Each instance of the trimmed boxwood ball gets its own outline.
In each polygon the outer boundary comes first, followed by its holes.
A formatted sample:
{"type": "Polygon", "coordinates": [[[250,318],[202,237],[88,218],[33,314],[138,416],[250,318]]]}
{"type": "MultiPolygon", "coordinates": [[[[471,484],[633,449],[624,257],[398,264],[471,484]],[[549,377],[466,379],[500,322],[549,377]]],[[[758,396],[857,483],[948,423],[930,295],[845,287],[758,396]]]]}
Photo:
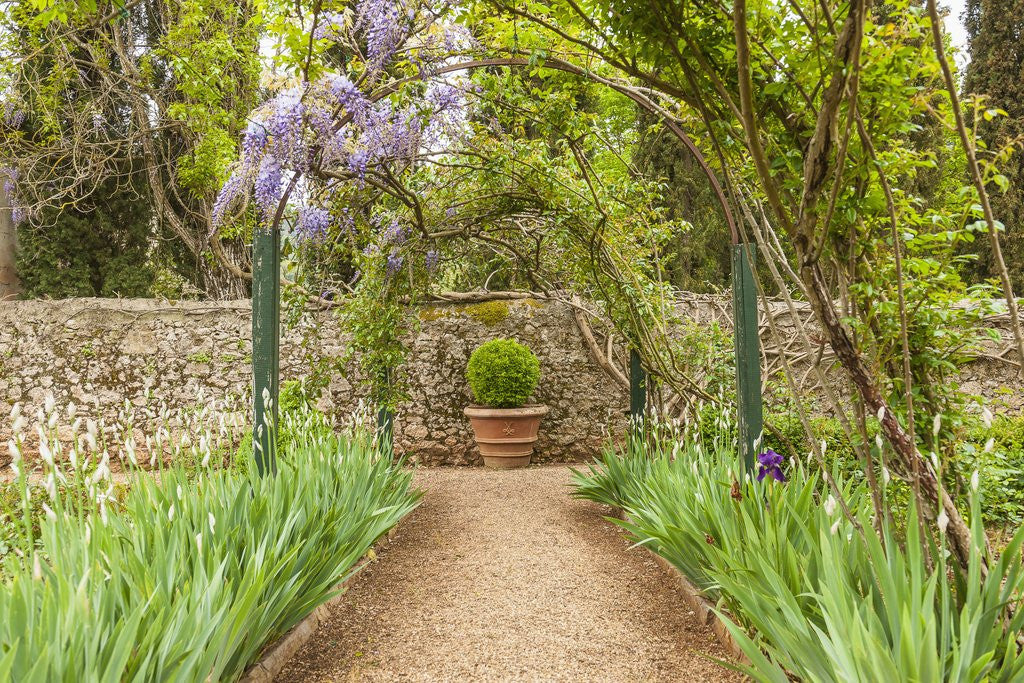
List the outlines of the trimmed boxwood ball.
{"type": "Polygon", "coordinates": [[[539,360],[529,348],[511,339],[496,339],[480,345],[471,355],[467,367],[467,378],[476,401],[486,406],[498,408],[510,408],[523,406],[535,389],[539,379],[539,360]]]}

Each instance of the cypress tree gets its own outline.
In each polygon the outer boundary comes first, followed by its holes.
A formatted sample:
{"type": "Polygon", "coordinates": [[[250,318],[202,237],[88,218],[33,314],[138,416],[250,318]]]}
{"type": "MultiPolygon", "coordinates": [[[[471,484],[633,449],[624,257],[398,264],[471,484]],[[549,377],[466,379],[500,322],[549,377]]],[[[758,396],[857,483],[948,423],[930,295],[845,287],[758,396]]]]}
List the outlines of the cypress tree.
{"type": "MultiPolygon", "coordinates": [[[[980,135],[989,150],[996,150],[1015,142],[1015,152],[1008,162],[1001,165],[1000,170],[1010,181],[1006,192],[994,192],[992,196],[993,209],[1006,230],[1003,240],[1004,255],[1016,290],[1024,288],[1024,143],[1024,4],[1024,0],[968,0],[965,12],[965,24],[969,40],[970,63],[967,67],[963,89],[965,93],[987,96],[986,107],[1004,109],[1008,115],[977,122],[980,135]]],[[[981,278],[996,277],[987,241],[981,238],[977,241],[979,257],[975,274],[981,278]]]]}

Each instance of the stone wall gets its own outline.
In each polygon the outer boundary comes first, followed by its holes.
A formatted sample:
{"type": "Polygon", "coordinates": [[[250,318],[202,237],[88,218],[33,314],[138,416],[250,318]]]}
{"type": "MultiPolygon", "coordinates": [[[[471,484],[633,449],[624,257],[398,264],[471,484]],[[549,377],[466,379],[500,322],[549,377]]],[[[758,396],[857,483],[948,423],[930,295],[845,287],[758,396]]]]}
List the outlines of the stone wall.
{"type": "MultiPolygon", "coordinates": [[[[113,417],[125,400],[141,406],[146,388],[173,407],[194,405],[200,395],[248,394],[250,385],[251,323],[249,302],[168,302],[153,300],[72,299],[60,301],[21,301],[0,303],[0,410],[5,417],[14,402],[22,402],[32,413],[51,393],[61,405],[73,400],[83,415],[113,417]]],[[[464,367],[472,350],[483,341],[502,336],[514,337],[529,345],[540,357],[542,373],[535,399],[550,406],[537,449],[537,462],[581,461],[597,453],[608,434],[623,434],[629,395],[607,377],[592,360],[566,306],[527,301],[433,307],[421,310],[419,328],[409,340],[408,386],[411,399],[399,408],[395,429],[396,449],[427,465],[461,465],[481,462],[466,419],[461,412],[472,398],[464,378],[464,367]]],[[[318,357],[340,354],[344,345],[332,316],[326,313],[286,331],[282,343],[281,371],[283,380],[304,377],[318,357]]],[[[340,374],[334,375],[320,407],[339,414],[354,411],[366,393],[362,382],[340,374]]]]}
{"type": "MultiPolygon", "coordinates": [[[[61,405],[73,400],[85,416],[113,418],[126,400],[138,408],[147,388],[174,408],[188,408],[218,395],[248,396],[250,383],[251,326],[249,302],[169,302],[153,300],[72,299],[0,302],[0,445],[7,441],[5,416],[14,402],[23,402],[31,415],[51,393],[61,405]]],[[[418,328],[408,341],[411,351],[406,369],[410,399],[397,411],[395,449],[426,465],[473,465],[481,462],[462,409],[471,402],[463,371],[471,351],[483,341],[507,335],[529,344],[541,359],[542,375],[535,399],[552,408],[543,425],[536,460],[542,462],[580,461],[596,455],[607,438],[624,434],[628,393],[607,377],[592,359],[566,305],[527,300],[470,305],[450,305],[420,309],[418,328]]],[[[987,345],[987,355],[967,365],[958,379],[964,390],[987,397],[996,410],[1018,415],[1024,404],[1024,376],[1016,373],[1006,321],[993,321],[1001,339],[987,345]]],[[[345,343],[331,314],[323,313],[288,330],[282,341],[282,379],[303,378],[319,358],[341,355],[345,343]]],[[[319,407],[340,416],[354,411],[365,396],[365,386],[348,372],[334,375],[319,407]]],[[[681,312],[701,326],[716,322],[729,330],[728,298],[692,296],[681,303],[681,312]]],[[[819,392],[791,323],[780,319],[791,362],[806,391],[819,392]]],[[[766,377],[777,376],[779,348],[766,351],[766,377]]],[[[831,366],[826,375],[841,393],[847,387],[843,371],[831,366]]],[[[827,367],[836,362],[826,347],[821,359],[827,367]]],[[[771,341],[763,319],[761,332],[767,346],[771,341]]],[[[0,467],[7,455],[0,451],[0,467]]]]}

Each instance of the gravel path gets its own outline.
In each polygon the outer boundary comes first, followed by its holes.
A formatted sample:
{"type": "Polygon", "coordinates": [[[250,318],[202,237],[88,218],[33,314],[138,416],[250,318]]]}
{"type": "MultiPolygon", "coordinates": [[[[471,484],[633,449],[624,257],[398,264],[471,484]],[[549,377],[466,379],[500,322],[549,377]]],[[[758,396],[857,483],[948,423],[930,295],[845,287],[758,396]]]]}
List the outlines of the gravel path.
{"type": "Polygon", "coordinates": [[[276,680],[283,681],[683,681],[734,681],[742,678],[708,659],[726,657],[710,630],[697,623],[659,567],[639,548],[631,550],[617,527],[602,519],[604,508],[568,497],[569,470],[565,467],[539,467],[519,470],[419,469],[415,482],[426,491],[421,507],[399,526],[397,536],[376,562],[356,578],[347,596],[276,680]]]}

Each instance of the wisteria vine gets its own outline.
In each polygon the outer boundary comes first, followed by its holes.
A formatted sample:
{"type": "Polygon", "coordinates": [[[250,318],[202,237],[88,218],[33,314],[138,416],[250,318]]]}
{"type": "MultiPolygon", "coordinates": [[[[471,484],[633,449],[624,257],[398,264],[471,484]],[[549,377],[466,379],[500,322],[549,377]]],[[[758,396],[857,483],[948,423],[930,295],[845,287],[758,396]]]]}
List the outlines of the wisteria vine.
{"type": "MultiPolygon", "coordinates": [[[[211,216],[215,228],[227,222],[231,213],[251,197],[261,229],[277,229],[282,213],[294,216],[294,236],[300,240],[322,240],[339,228],[351,229],[355,218],[337,198],[346,181],[359,186],[385,166],[396,170],[410,165],[420,154],[461,136],[466,118],[466,96],[460,85],[429,79],[431,66],[471,44],[465,29],[450,26],[417,38],[415,49],[412,44],[416,13],[397,0],[359,0],[352,17],[331,12],[316,18],[313,39],[365,44],[363,67],[358,73],[329,72],[312,81],[286,88],[254,111],[242,140],[240,159],[218,194],[211,216]],[[399,62],[399,55],[407,56],[426,84],[421,95],[403,106],[396,103],[394,82],[387,82],[387,69],[399,62]]],[[[411,232],[394,218],[368,221],[376,230],[376,241],[362,253],[379,259],[387,276],[394,276],[407,261],[401,250],[411,232]]],[[[428,273],[437,267],[438,253],[432,249],[423,261],[428,273]]]]}

